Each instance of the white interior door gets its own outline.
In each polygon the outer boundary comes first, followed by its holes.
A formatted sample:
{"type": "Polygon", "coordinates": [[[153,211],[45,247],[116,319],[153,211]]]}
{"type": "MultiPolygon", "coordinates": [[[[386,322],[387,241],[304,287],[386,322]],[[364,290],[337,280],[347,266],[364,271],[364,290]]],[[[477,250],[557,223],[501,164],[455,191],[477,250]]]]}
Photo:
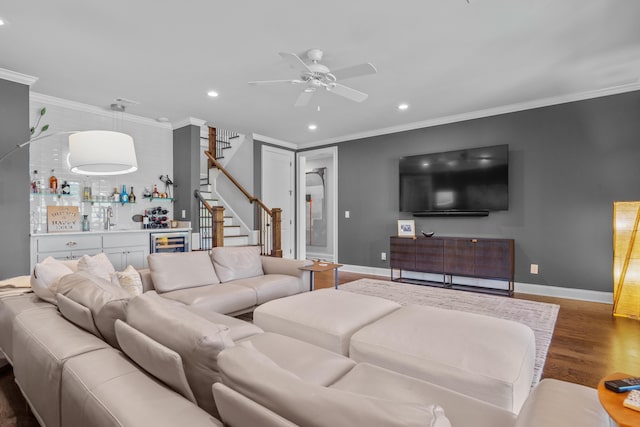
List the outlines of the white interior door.
{"type": "Polygon", "coordinates": [[[288,258],[294,258],[294,221],[295,203],[294,190],[295,186],[294,167],[294,152],[292,151],[262,145],[262,201],[270,208],[282,208],[281,236],[283,257],[288,258]]]}

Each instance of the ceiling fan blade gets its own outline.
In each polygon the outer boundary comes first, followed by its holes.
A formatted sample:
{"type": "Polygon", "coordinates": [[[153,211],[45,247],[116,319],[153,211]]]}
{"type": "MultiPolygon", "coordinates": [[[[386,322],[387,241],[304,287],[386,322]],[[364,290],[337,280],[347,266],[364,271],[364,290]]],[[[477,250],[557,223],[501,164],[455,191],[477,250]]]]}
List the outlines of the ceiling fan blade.
{"type": "Polygon", "coordinates": [[[303,60],[299,58],[296,54],[284,52],[280,52],[279,55],[293,68],[300,71],[311,71],[307,65],[303,60]]]}
{"type": "Polygon", "coordinates": [[[377,73],[376,69],[370,62],[343,68],[336,70],[332,70],[331,73],[339,80],[347,79],[361,76],[373,74],[377,73]]]}
{"type": "Polygon", "coordinates": [[[294,80],[288,79],[290,80],[279,80],[257,81],[251,81],[247,83],[250,85],[262,85],[281,84],[285,83],[288,84],[292,84],[305,83],[304,81],[300,80],[294,80]]]}
{"type": "Polygon", "coordinates": [[[315,91],[308,92],[304,91],[302,92],[301,92],[294,105],[296,107],[302,107],[307,105],[315,92],[315,91]]]}
{"type": "Polygon", "coordinates": [[[326,90],[356,102],[362,102],[368,98],[367,94],[349,87],[336,83],[326,90]]]}

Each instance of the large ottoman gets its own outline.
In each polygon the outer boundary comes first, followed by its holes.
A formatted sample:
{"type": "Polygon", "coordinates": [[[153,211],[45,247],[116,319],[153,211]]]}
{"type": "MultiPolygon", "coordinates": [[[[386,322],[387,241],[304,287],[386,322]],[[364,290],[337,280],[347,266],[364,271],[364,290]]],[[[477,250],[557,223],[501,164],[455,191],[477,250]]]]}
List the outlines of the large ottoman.
{"type": "Polygon", "coordinates": [[[425,306],[406,306],[361,329],[351,337],[349,355],[355,362],[367,362],[436,384],[495,405],[517,414],[529,394],[532,383],[535,358],[535,338],[531,328],[517,322],[470,313],[425,306]]]}
{"type": "Polygon", "coordinates": [[[265,331],[278,333],[317,345],[343,355],[348,355],[350,339],[353,333],[370,323],[400,308],[400,305],[392,301],[376,297],[362,295],[331,289],[323,289],[317,291],[299,294],[267,302],[254,309],[253,318],[254,324],[265,331]]]}

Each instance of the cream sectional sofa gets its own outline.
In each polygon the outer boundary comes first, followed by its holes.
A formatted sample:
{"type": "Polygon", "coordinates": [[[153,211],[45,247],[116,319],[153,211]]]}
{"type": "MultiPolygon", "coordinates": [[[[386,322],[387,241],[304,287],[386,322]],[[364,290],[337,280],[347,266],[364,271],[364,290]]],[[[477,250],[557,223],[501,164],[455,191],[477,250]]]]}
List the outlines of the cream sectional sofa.
{"type": "Polygon", "coordinates": [[[608,420],[598,403],[594,390],[563,382],[543,381],[525,403],[519,415],[428,382],[365,363],[359,363],[346,356],[288,336],[264,331],[252,324],[211,310],[211,305],[194,300],[186,304],[161,292],[152,290],[133,297],[99,277],[81,271],[63,276],[55,288],[55,305],[42,302],[30,294],[0,299],[0,346],[14,367],[16,381],[43,426],[221,426],[223,421],[227,426],[403,426],[408,425],[500,427],[550,427],[569,425],[592,427],[608,425],[608,420]]]}
{"type": "MultiPolygon", "coordinates": [[[[30,281],[36,294],[0,298],[0,350],[13,366],[16,381],[40,423],[46,426],[172,426],[176,425],[217,426],[222,424],[194,402],[157,378],[160,372],[144,370],[122,351],[116,335],[115,320],[126,320],[126,309],[133,296],[99,275],[112,274],[99,257],[90,257],[84,265],[94,267],[95,271],[78,271],[80,261],[50,261],[35,268],[30,281]]],[[[251,310],[262,302],[308,290],[308,281],[299,267],[305,265],[305,261],[261,257],[254,247],[240,248],[218,248],[211,257],[205,252],[154,254],[149,257],[150,269],[135,273],[140,284],[140,292],[159,293],[166,304],[187,307],[204,319],[234,324],[234,339],[263,331],[253,325],[213,311],[238,313],[251,310]]]]}
{"type": "Polygon", "coordinates": [[[174,253],[156,253],[148,257],[149,270],[141,272],[145,291],[153,289],[164,297],[183,304],[221,313],[234,315],[253,310],[257,306],[270,300],[309,291],[309,278],[298,268],[310,263],[306,261],[260,256],[257,247],[221,247],[213,249],[211,256],[204,252],[174,253]]]}

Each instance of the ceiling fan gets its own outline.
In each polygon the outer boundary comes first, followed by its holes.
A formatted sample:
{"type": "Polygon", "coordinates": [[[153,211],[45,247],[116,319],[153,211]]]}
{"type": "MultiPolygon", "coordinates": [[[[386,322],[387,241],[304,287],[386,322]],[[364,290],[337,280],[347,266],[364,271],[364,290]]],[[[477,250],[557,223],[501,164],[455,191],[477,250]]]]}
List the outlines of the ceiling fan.
{"type": "Polygon", "coordinates": [[[299,79],[281,80],[255,81],[248,82],[252,85],[291,84],[300,84],[304,85],[303,91],[299,96],[294,105],[298,107],[306,106],[309,102],[315,92],[319,89],[323,89],[356,102],[362,102],[368,98],[367,94],[336,82],[336,81],[377,73],[376,68],[370,63],[365,63],[347,67],[332,71],[327,67],[320,63],[323,55],[323,51],[319,49],[311,49],[306,53],[309,63],[304,62],[298,55],[293,53],[281,52],[279,54],[290,66],[300,72],[299,79]]]}

